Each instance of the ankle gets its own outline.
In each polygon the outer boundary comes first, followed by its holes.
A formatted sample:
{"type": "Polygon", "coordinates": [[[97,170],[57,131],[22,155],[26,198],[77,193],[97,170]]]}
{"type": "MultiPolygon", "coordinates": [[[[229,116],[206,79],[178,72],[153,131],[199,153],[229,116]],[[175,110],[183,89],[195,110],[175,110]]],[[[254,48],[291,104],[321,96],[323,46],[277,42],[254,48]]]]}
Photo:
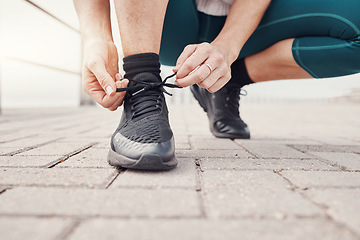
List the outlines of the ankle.
{"type": "Polygon", "coordinates": [[[245,64],[245,59],[237,59],[231,66],[231,72],[232,76],[229,82],[225,85],[226,87],[237,88],[241,88],[246,85],[254,83],[254,82],[249,75],[245,64]]]}
{"type": "Polygon", "coordinates": [[[160,74],[160,66],[159,55],[155,53],[142,53],[140,54],[136,54],[125,57],[123,60],[124,63],[123,66],[125,73],[124,77],[130,80],[134,78],[137,74],[144,72],[149,72],[153,74],[158,75],[160,74]]]}

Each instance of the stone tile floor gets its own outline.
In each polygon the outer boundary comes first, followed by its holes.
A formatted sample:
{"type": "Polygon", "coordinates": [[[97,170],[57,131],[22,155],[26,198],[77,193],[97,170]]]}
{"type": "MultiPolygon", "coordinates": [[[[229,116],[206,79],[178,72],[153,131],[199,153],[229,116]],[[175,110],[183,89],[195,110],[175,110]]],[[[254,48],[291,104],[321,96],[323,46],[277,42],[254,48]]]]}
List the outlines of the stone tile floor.
{"type": "Polygon", "coordinates": [[[164,172],[144,172],[113,168],[106,163],[109,139],[119,120],[121,111],[113,113],[96,107],[52,109],[5,110],[0,117],[0,239],[88,239],[269,239],[360,239],[360,106],[355,104],[244,104],[241,110],[244,120],[250,125],[252,140],[240,140],[216,139],[210,134],[205,113],[196,105],[170,105],[171,120],[176,140],[179,165],[175,170],[164,172]]]}

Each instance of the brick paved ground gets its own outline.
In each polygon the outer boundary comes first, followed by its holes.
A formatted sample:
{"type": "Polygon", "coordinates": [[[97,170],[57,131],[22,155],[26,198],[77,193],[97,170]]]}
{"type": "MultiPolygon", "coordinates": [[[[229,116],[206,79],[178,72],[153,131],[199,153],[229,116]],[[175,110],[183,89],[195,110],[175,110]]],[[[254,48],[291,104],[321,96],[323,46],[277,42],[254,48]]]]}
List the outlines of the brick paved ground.
{"type": "Polygon", "coordinates": [[[206,116],[197,105],[170,105],[172,124],[176,139],[179,166],[175,170],[166,172],[141,172],[113,169],[106,161],[109,139],[119,120],[120,112],[112,113],[99,108],[36,110],[5,110],[0,119],[0,239],[87,239],[228,239],[360,239],[360,106],[353,104],[269,104],[265,105],[247,104],[242,107],[242,115],[251,128],[252,140],[238,140],[216,139],[209,133],[206,116]]]}

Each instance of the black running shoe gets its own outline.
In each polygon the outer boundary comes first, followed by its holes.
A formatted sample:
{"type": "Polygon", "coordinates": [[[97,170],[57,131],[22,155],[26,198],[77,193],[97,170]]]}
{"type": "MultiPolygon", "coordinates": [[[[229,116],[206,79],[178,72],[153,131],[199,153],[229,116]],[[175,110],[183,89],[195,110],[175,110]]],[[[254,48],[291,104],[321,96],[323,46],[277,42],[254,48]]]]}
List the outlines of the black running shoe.
{"type": "Polygon", "coordinates": [[[241,119],[239,114],[240,88],[233,88],[225,86],[217,92],[213,93],[208,92],[207,90],[196,85],[192,85],[191,90],[194,96],[204,110],[208,116],[210,125],[210,129],[213,135],[219,138],[242,139],[250,139],[250,132],[246,123],[241,119]]]}
{"type": "Polygon", "coordinates": [[[171,169],[177,166],[177,160],[175,156],[175,144],[173,134],[169,124],[167,106],[165,100],[164,93],[168,93],[163,86],[172,87],[178,87],[174,85],[165,82],[169,77],[162,81],[160,76],[152,73],[144,72],[136,75],[133,79],[129,79],[129,84],[127,88],[119,89],[116,91],[127,91],[124,101],[124,108],[119,126],[114,133],[111,139],[111,148],[108,155],[108,161],[110,165],[125,168],[147,170],[162,170],[171,169]]]}

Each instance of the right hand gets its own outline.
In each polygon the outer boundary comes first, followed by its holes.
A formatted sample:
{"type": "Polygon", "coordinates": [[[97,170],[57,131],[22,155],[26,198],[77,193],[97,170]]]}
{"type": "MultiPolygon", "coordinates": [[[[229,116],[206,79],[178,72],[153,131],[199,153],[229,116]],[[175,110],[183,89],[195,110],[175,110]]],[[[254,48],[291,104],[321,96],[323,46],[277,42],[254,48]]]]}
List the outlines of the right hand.
{"type": "Polygon", "coordinates": [[[105,108],[109,109],[111,111],[115,111],[118,107],[122,105],[125,94],[125,92],[116,92],[116,88],[123,88],[127,86],[129,80],[123,79],[121,81],[122,77],[118,72],[118,56],[116,47],[112,41],[97,40],[93,40],[85,43],[84,53],[84,60],[82,74],[82,82],[84,90],[88,94],[98,103],[105,108]]]}

